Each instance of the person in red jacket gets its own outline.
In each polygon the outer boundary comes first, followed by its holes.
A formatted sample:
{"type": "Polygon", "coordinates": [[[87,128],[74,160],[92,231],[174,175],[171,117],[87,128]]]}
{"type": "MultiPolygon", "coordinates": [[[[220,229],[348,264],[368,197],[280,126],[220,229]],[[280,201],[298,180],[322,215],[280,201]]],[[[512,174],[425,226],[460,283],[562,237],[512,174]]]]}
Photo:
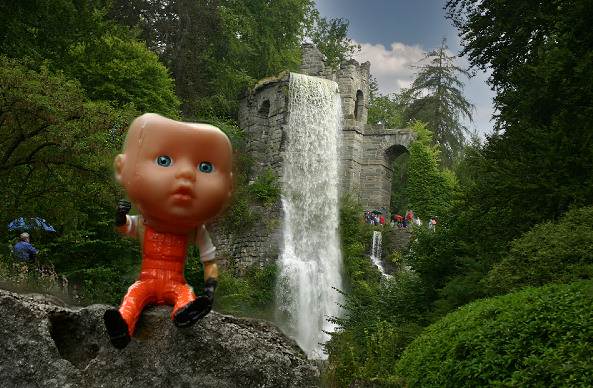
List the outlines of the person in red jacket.
{"type": "Polygon", "coordinates": [[[107,331],[114,346],[120,349],[125,348],[131,340],[138,318],[146,305],[173,305],[172,320],[178,327],[189,327],[209,313],[211,309],[219,271],[215,262],[215,249],[203,224],[220,212],[231,196],[232,182],[231,164],[232,150],[228,137],[216,127],[205,124],[179,122],[154,114],[145,114],[136,119],[130,126],[122,152],[115,159],[115,178],[125,189],[130,201],[120,201],[116,215],[116,226],[124,235],[137,237],[141,244],[143,260],[139,278],[128,290],[119,308],[111,308],[105,312],[104,319],[107,331]],[[205,293],[198,298],[186,283],[183,272],[188,244],[198,243],[205,270],[205,293]],[[138,216],[128,216],[132,203],[138,211],[138,216]]]}

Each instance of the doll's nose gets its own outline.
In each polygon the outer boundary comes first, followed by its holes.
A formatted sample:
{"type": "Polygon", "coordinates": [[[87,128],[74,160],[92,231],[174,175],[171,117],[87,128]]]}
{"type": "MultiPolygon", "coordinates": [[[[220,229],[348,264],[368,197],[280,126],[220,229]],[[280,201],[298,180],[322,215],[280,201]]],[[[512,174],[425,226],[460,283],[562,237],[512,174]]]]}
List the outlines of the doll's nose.
{"type": "Polygon", "coordinates": [[[192,181],[194,181],[196,177],[196,171],[195,167],[191,166],[188,164],[183,164],[185,165],[181,165],[177,171],[176,176],[179,179],[188,179],[192,181]]]}

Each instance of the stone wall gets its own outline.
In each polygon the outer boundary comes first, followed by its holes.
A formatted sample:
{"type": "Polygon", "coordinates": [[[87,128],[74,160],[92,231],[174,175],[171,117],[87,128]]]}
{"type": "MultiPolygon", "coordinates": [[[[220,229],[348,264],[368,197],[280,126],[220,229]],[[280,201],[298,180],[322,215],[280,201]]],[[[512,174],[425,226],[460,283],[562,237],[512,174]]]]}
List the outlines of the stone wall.
{"type": "Polygon", "coordinates": [[[252,267],[262,268],[276,263],[282,242],[282,210],[280,201],[268,205],[252,204],[249,209],[256,218],[255,225],[246,232],[227,232],[219,222],[215,221],[206,226],[211,233],[213,242],[217,249],[217,262],[220,267],[228,269],[237,276],[243,276],[246,270],[252,267]]]}
{"type": "Polygon", "coordinates": [[[263,80],[253,87],[245,91],[239,110],[239,124],[246,136],[245,153],[255,161],[250,175],[254,178],[267,169],[271,169],[281,177],[283,173],[282,156],[286,139],[286,128],[288,116],[288,86],[290,73],[286,72],[279,77],[263,80]]]}

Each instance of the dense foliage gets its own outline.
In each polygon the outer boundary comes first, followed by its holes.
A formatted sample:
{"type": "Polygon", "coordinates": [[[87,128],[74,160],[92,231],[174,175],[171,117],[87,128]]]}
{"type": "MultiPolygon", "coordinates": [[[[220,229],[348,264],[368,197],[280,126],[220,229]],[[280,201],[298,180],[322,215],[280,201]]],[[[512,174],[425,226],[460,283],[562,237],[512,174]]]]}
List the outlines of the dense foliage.
{"type": "Polygon", "coordinates": [[[530,286],[539,286],[551,283],[566,283],[581,278],[593,279],[593,229],[590,224],[593,217],[593,206],[568,211],[557,223],[547,222],[534,226],[531,230],[511,243],[509,251],[501,261],[494,266],[484,279],[485,284],[491,293],[504,293],[530,286]]]}
{"type": "Polygon", "coordinates": [[[593,186],[589,184],[593,173],[593,94],[592,90],[593,70],[593,35],[590,28],[593,16],[587,11],[592,5],[590,0],[565,0],[532,3],[515,0],[461,1],[453,0],[446,3],[449,15],[458,27],[464,48],[462,53],[467,55],[472,65],[481,69],[491,69],[492,73],[489,82],[497,93],[495,103],[498,110],[497,123],[500,129],[482,150],[483,163],[477,164],[479,178],[473,192],[476,212],[483,214],[491,210],[500,218],[513,218],[512,225],[524,231],[535,223],[556,219],[572,205],[577,206],[590,205],[593,201],[593,186]]]}
{"type": "Polygon", "coordinates": [[[506,387],[547,386],[562,387],[591,386],[593,382],[593,329],[590,323],[593,318],[591,306],[591,295],[593,285],[590,280],[567,285],[554,285],[541,288],[532,288],[516,293],[471,303],[430,326],[408,347],[394,369],[398,377],[392,380],[394,386],[416,387],[472,387],[495,386],[506,387]]]}
{"type": "Polygon", "coordinates": [[[119,108],[131,103],[140,112],[155,112],[171,118],[178,118],[179,101],[174,92],[174,81],[170,78],[168,69],[158,61],[158,57],[147,49],[145,44],[140,42],[126,39],[111,35],[105,35],[91,42],[78,44],[70,50],[70,55],[72,60],[67,69],[68,74],[80,81],[86,92],[87,97],[92,100],[107,101],[119,108]]]}
{"type": "MultiPolygon", "coordinates": [[[[412,271],[397,283],[397,295],[406,295],[407,304],[390,310],[386,319],[377,304],[358,302],[354,297],[346,299],[347,314],[342,327],[330,344],[336,344],[329,356],[334,386],[362,384],[421,386],[532,386],[538,383],[554,386],[591,385],[591,333],[583,322],[590,319],[590,282],[567,286],[554,285],[540,289],[530,288],[519,293],[472,303],[478,299],[535,286],[567,283],[591,278],[591,219],[593,165],[592,120],[593,97],[591,93],[593,38],[590,28],[591,14],[586,12],[592,5],[589,0],[540,2],[489,0],[450,0],[446,7],[451,18],[459,28],[465,53],[476,69],[493,71],[489,81],[496,93],[498,131],[483,141],[472,141],[462,152],[453,168],[458,186],[450,198],[448,207],[440,209],[436,234],[418,230],[405,262],[412,271]],[[366,321],[366,332],[360,329],[369,310],[382,321],[394,322],[396,330],[411,322],[424,326],[437,322],[413,343],[396,369],[371,368],[370,362],[384,366],[395,354],[384,349],[398,348],[397,341],[382,341],[383,358],[378,357],[360,344],[373,344],[379,331],[366,321]]],[[[393,287],[388,284],[370,300],[385,302],[393,287]]],[[[409,163],[407,186],[415,167],[409,163]]],[[[398,114],[397,105],[388,105],[394,115],[398,114]]],[[[381,115],[368,115],[384,121],[381,115]]]]}
{"type": "Polygon", "coordinates": [[[300,64],[300,43],[306,31],[310,31],[314,18],[314,3],[310,0],[284,0],[269,2],[254,0],[206,0],[190,1],[114,0],[108,17],[130,27],[137,27],[140,31],[140,38],[146,40],[149,48],[158,55],[162,63],[168,66],[176,83],[176,93],[182,101],[182,113],[184,117],[192,119],[213,114],[224,117],[236,118],[241,90],[256,83],[260,79],[276,75],[285,70],[297,70],[300,64]]]}
{"type": "MultiPolygon", "coordinates": [[[[120,138],[122,129],[133,115],[133,111],[118,111],[106,104],[85,101],[84,92],[77,81],[68,79],[62,74],[53,74],[46,64],[39,69],[34,62],[14,60],[1,56],[0,81],[2,119],[0,123],[1,158],[0,177],[5,185],[1,195],[0,223],[7,226],[11,220],[21,217],[39,217],[47,219],[58,230],[59,236],[43,231],[31,231],[34,242],[43,243],[44,248],[41,253],[44,262],[51,262],[60,275],[65,275],[84,289],[84,299],[112,300],[115,286],[128,271],[130,261],[118,257],[132,248],[109,227],[112,216],[110,208],[120,194],[110,181],[111,157],[120,138]]],[[[13,244],[20,231],[0,229],[1,240],[13,244]]],[[[7,255],[2,254],[4,261],[11,261],[7,255]]]]}
{"type": "Polygon", "coordinates": [[[403,128],[407,125],[405,118],[404,113],[407,95],[401,94],[381,95],[378,91],[378,85],[376,79],[371,76],[369,82],[369,107],[367,120],[369,124],[382,124],[386,128],[392,129],[403,128]]]}
{"type": "Polygon", "coordinates": [[[68,79],[61,74],[53,74],[46,65],[37,70],[35,63],[0,57],[0,90],[3,97],[0,101],[1,118],[0,125],[0,175],[4,184],[2,192],[2,224],[7,225],[14,218],[21,216],[38,216],[50,219],[59,230],[70,230],[86,219],[84,208],[91,203],[100,203],[107,198],[112,198],[115,192],[106,177],[110,174],[110,158],[114,150],[113,143],[121,134],[117,133],[120,123],[130,116],[130,112],[119,112],[104,104],[85,102],[84,92],[77,81],[68,79]]]}
{"type": "Polygon", "coordinates": [[[441,172],[438,168],[438,152],[435,146],[431,146],[432,136],[432,132],[426,128],[426,125],[416,121],[410,125],[419,137],[410,145],[409,150],[410,155],[408,165],[408,173],[406,185],[406,193],[409,200],[410,207],[414,210],[415,216],[427,222],[432,217],[444,213],[450,203],[455,185],[455,177],[447,170],[441,172]]]}
{"type": "Polygon", "coordinates": [[[107,11],[110,0],[89,0],[84,2],[68,0],[30,0],[14,2],[4,1],[0,4],[0,53],[15,58],[22,58],[27,57],[37,62],[48,60],[53,65],[61,69],[65,68],[70,61],[69,51],[78,43],[87,43],[102,35],[110,26],[103,23],[102,18],[107,11]]]}
{"type": "MultiPolygon", "coordinates": [[[[332,317],[331,321],[339,326],[331,336],[331,340],[326,345],[329,361],[325,372],[328,385],[334,387],[348,386],[354,379],[374,379],[378,377],[385,378],[390,374],[393,366],[405,348],[421,330],[418,324],[418,315],[413,312],[419,307],[416,302],[422,303],[422,297],[416,294],[415,289],[416,277],[408,272],[401,272],[391,281],[386,281],[367,256],[372,238],[373,231],[382,231],[386,238],[392,231],[389,226],[384,228],[361,224],[360,219],[362,205],[353,193],[349,193],[341,199],[340,210],[340,232],[344,262],[344,270],[348,285],[344,293],[344,315],[340,317],[332,317]]],[[[388,251],[387,256],[399,256],[388,251]]]]}
{"type": "Polygon", "coordinates": [[[325,55],[326,59],[325,65],[338,70],[340,64],[345,60],[349,59],[353,55],[360,51],[361,45],[355,45],[352,40],[347,37],[347,32],[349,24],[347,20],[341,18],[328,20],[327,18],[321,17],[315,11],[315,22],[308,34],[310,38],[317,48],[325,55]]]}

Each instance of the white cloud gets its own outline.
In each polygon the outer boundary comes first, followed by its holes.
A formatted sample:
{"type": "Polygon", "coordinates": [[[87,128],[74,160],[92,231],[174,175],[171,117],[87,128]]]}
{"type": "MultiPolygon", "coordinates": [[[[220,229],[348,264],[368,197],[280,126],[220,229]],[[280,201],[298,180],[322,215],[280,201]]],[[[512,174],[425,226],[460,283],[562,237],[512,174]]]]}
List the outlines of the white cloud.
{"type": "Polygon", "coordinates": [[[368,61],[371,63],[371,73],[376,79],[378,83],[380,93],[385,95],[397,92],[403,87],[408,87],[413,81],[413,76],[416,71],[411,65],[417,65],[425,54],[419,45],[410,46],[397,42],[393,42],[388,50],[382,43],[374,45],[367,43],[361,44],[361,51],[353,58],[362,63],[368,61]]]}

